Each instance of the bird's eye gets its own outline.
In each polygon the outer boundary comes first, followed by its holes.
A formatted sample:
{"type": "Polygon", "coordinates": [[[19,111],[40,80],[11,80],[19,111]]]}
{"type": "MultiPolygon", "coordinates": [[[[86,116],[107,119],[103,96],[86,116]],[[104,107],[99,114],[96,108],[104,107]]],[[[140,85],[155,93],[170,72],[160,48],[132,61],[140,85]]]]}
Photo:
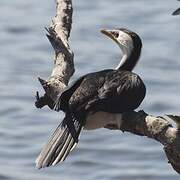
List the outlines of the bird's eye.
{"type": "Polygon", "coordinates": [[[119,34],[118,32],[114,31],[112,31],[113,36],[116,38],[118,38],[119,34]]]}

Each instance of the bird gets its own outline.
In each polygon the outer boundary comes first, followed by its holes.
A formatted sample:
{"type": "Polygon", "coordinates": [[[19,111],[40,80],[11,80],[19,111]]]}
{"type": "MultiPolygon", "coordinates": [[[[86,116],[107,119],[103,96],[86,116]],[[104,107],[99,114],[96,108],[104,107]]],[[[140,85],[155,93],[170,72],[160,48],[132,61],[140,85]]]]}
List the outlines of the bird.
{"type": "Polygon", "coordinates": [[[175,10],[172,14],[173,15],[180,15],[180,8],[179,8],[175,10]]]}
{"type": "Polygon", "coordinates": [[[119,129],[121,124],[119,120],[122,113],[132,111],[139,107],[145,96],[146,92],[146,87],[141,77],[132,71],[140,58],[142,46],[142,41],[138,34],[126,28],[116,28],[114,29],[102,29],[101,32],[102,33],[111,39],[118,45],[122,52],[122,57],[117,67],[113,69],[107,69],[86,74],[79,78],[71,85],[58,95],[57,98],[54,109],[57,111],[62,111],[65,113],[65,117],[56,129],[45,146],[44,146],[36,160],[36,167],[40,169],[46,167],[55,165],[60,162],[63,162],[69,154],[75,147],[78,143],[80,134],[83,129],[91,130],[108,126],[108,124],[118,125],[119,129]]]}

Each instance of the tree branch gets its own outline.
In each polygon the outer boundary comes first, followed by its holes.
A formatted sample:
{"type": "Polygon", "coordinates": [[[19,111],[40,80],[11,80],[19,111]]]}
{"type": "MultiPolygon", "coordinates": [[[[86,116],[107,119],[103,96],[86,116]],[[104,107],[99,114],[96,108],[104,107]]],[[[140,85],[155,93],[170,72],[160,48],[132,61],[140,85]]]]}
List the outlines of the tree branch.
{"type": "MultiPolygon", "coordinates": [[[[72,22],[72,4],[71,0],[56,0],[56,14],[51,23],[50,27],[46,28],[47,32],[47,36],[50,42],[54,49],[55,53],[54,62],[54,66],[51,74],[48,80],[38,79],[42,86],[45,92],[44,96],[40,97],[38,92],[37,92],[35,104],[37,108],[41,108],[47,105],[52,109],[57,96],[68,84],[69,80],[74,72],[73,53],[69,46],[68,39],[70,35],[71,26],[72,22]]],[[[180,133],[178,128],[173,128],[171,124],[165,119],[161,117],[155,117],[148,115],[143,111],[137,112],[132,112],[124,113],[122,116],[122,124],[120,130],[130,132],[137,135],[146,136],[150,138],[154,139],[159,142],[164,146],[164,150],[169,161],[175,170],[180,174],[180,133]]],[[[109,125],[105,128],[112,129],[119,129],[113,125],[109,125]]],[[[109,118],[113,118],[116,114],[107,113],[109,118]]]]}
{"type": "MultiPolygon", "coordinates": [[[[37,108],[41,108],[46,105],[48,105],[52,110],[54,106],[53,104],[56,99],[57,95],[67,86],[70,78],[73,74],[74,72],[73,53],[70,48],[68,40],[70,33],[72,21],[72,12],[73,14],[72,4],[71,0],[56,0],[56,14],[54,18],[52,20],[51,24],[49,28],[46,28],[47,32],[47,37],[49,40],[55,52],[54,63],[54,67],[52,71],[51,75],[47,81],[40,78],[39,79],[39,80],[45,91],[45,93],[43,97],[36,96],[36,100],[35,104],[37,108]]],[[[37,94],[39,94],[38,91],[37,94]]]]}
{"type": "MultiPolygon", "coordinates": [[[[176,171],[180,174],[180,129],[176,128],[173,128],[172,124],[169,121],[162,117],[154,117],[147,114],[143,111],[136,112],[134,111],[132,112],[124,113],[122,116],[122,123],[120,129],[124,132],[126,131],[134,134],[142,136],[146,136],[159,142],[163,145],[164,150],[169,161],[169,162],[176,171]]],[[[115,125],[109,125],[105,128],[116,130],[119,130],[119,128],[114,126],[115,125]]],[[[176,118],[180,118],[177,115],[176,118]]],[[[169,117],[171,117],[172,118],[173,117],[169,115],[169,117]]],[[[176,123],[175,119],[173,119],[176,123]]],[[[178,128],[178,123],[177,126],[178,128]]]]}

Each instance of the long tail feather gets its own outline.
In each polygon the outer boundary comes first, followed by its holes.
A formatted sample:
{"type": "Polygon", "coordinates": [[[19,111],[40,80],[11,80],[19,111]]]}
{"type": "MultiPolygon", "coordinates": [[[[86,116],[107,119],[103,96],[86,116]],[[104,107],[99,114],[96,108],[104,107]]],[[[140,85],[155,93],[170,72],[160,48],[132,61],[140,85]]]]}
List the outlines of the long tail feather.
{"type": "Polygon", "coordinates": [[[56,129],[50,138],[48,142],[43,148],[38,157],[36,160],[36,167],[40,169],[41,168],[47,167],[53,165],[53,166],[60,162],[64,161],[70,152],[74,149],[78,142],[78,138],[82,128],[81,122],[80,124],[79,121],[73,118],[73,119],[66,119],[68,118],[72,118],[71,116],[66,116],[64,119],[56,129]],[[72,135],[71,129],[72,130],[69,126],[68,124],[70,123],[73,122],[73,125],[70,126],[71,128],[74,124],[74,129],[76,133],[75,136],[77,138],[74,138],[74,131],[72,135]]]}

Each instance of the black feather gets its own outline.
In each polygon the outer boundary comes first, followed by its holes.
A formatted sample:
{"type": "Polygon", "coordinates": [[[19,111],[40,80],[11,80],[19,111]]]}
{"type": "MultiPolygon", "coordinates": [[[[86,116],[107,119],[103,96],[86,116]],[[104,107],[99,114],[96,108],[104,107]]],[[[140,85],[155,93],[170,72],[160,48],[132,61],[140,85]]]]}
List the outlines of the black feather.
{"type": "Polygon", "coordinates": [[[66,115],[64,119],[56,129],[52,135],[51,136],[48,142],[43,148],[36,161],[36,164],[37,168],[41,168],[51,166],[49,165],[54,165],[61,161],[61,162],[65,160],[68,154],[71,152],[78,142],[78,138],[82,128],[82,124],[75,118],[68,115],[66,115]]]}

